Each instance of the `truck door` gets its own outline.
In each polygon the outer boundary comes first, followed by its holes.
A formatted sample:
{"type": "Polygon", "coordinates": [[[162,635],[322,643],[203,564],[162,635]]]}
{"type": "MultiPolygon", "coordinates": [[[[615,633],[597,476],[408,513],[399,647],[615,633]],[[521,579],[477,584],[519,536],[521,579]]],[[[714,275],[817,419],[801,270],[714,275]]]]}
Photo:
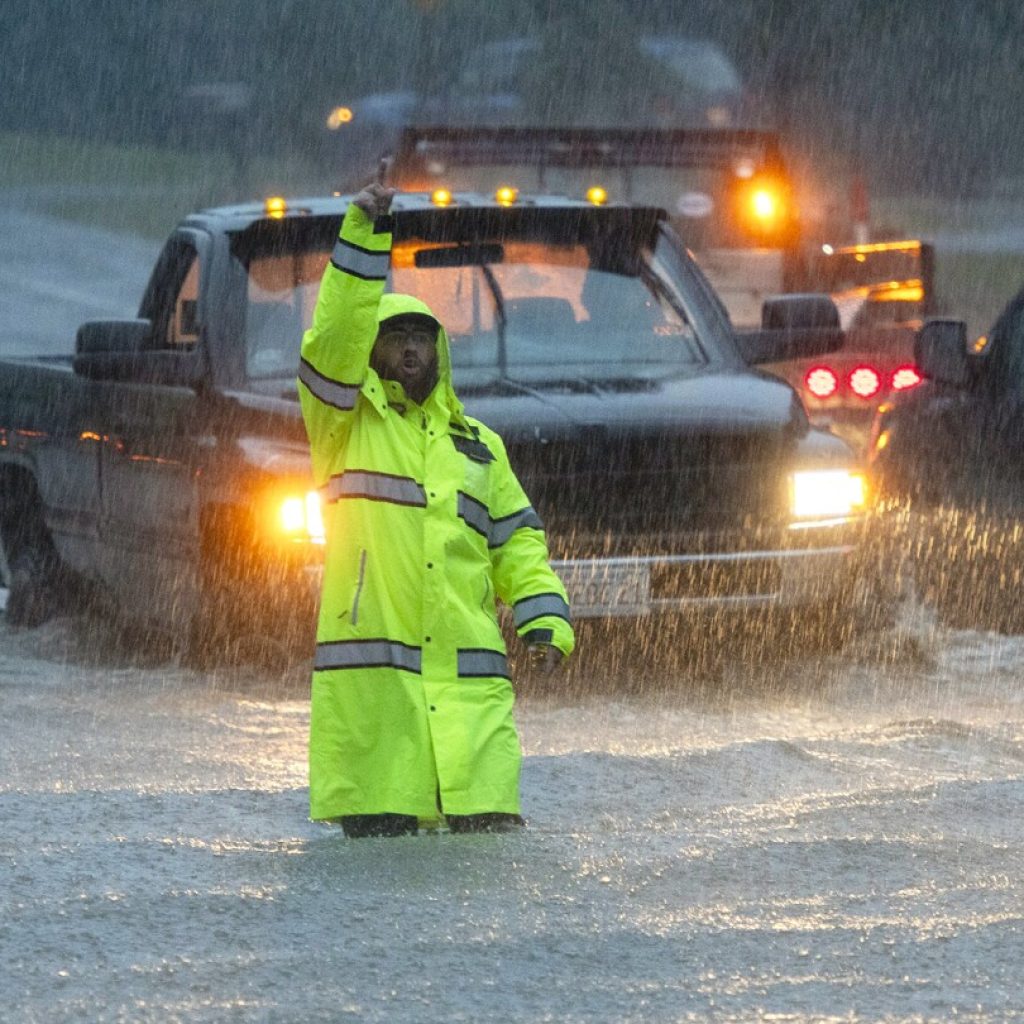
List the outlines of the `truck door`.
{"type": "Polygon", "coordinates": [[[187,384],[190,365],[197,367],[202,356],[204,264],[209,254],[208,238],[200,233],[180,231],[166,245],[141,313],[153,321],[151,348],[156,362],[180,364],[181,373],[145,374],[141,381],[107,385],[105,400],[110,443],[105,445],[101,471],[103,541],[108,561],[107,573],[124,600],[144,602],[171,626],[184,623],[194,607],[198,553],[197,455],[201,446],[201,404],[195,390],[187,384]]]}
{"type": "Polygon", "coordinates": [[[958,425],[966,436],[961,485],[967,493],[950,497],[983,502],[993,512],[1020,518],[1024,509],[1024,292],[1002,313],[987,338],[981,338],[973,345],[978,363],[978,384],[958,411],[958,425]]]}

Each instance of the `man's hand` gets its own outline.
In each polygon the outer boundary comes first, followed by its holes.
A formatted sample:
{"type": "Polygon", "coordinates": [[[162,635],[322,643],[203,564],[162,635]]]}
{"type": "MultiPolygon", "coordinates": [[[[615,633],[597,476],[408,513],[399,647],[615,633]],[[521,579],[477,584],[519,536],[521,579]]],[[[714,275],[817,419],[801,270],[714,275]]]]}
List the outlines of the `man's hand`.
{"type": "Polygon", "coordinates": [[[385,176],[387,171],[387,159],[381,159],[376,179],[363,188],[352,200],[353,204],[363,211],[371,220],[387,215],[390,209],[391,203],[398,190],[384,185],[385,176]]]}
{"type": "Polygon", "coordinates": [[[530,669],[536,672],[540,672],[545,675],[549,675],[562,666],[565,659],[561,651],[551,644],[538,643],[529,645],[527,649],[530,669]]]}
{"type": "Polygon", "coordinates": [[[365,187],[353,198],[352,203],[366,214],[370,220],[374,220],[378,217],[388,214],[393,197],[397,194],[397,189],[386,187],[377,182],[373,182],[365,187]]]}

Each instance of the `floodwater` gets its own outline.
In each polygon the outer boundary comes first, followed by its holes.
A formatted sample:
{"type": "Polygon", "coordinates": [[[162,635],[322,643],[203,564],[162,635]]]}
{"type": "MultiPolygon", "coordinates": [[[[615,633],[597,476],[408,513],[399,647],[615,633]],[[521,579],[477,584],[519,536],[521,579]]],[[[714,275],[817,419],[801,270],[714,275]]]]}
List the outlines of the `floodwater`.
{"type": "Polygon", "coordinates": [[[206,674],[86,648],[77,626],[59,621],[30,632],[0,627],[0,1019],[6,1021],[371,1021],[375,1022],[1004,1021],[1024,1019],[1024,639],[920,627],[913,645],[893,656],[891,644],[755,667],[726,664],[716,679],[664,679],[637,697],[606,691],[524,695],[518,713],[525,751],[523,794],[529,827],[522,835],[452,836],[443,831],[411,838],[346,841],[337,829],[307,821],[305,758],[308,705],[304,672],[273,678],[234,671],[206,674]]]}
{"type": "MultiPolygon", "coordinates": [[[[308,822],[305,757],[309,684],[303,672],[277,677],[231,672],[204,674],[81,639],[82,625],[60,621],[32,631],[13,632],[0,621],[0,1022],[361,1021],[400,1024],[491,1022],[1024,1021],[1024,638],[937,630],[925,620],[904,623],[906,634],[836,654],[760,665],[726,664],[714,675],[628,680],[633,685],[524,695],[518,715],[525,751],[522,794],[530,828],[521,835],[455,837],[443,832],[398,840],[345,841],[337,829],[308,822]]],[[[9,211],[0,215],[7,243],[0,254],[1,352],[70,352],[77,323],[90,316],[132,315],[156,247],[140,241],[109,246],[92,230],[9,211]]]]}

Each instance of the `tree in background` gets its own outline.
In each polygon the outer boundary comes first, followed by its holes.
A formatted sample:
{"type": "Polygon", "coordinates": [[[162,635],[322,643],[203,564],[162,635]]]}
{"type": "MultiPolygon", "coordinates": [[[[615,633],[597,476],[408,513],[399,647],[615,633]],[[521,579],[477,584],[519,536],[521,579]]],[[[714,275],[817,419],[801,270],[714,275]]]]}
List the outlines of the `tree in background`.
{"type": "Polygon", "coordinates": [[[539,38],[541,48],[526,69],[522,87],[529,115],[543,121],[606,123],[627,121],[674,82],[638,54],[636,39],[646,33],[711,39],[734,59],[754,95],[771,110],[794,144],[815,159],[861,165],[876,189],[917,191],[928,187],[952,196],[1014,181],[1023,162],[1024,63],[1019,58],[1024,12],[1018,0],[842,0],[645,0],[514,0],[486,3],[475,0],[149,0],[144,4],[110,0],[6,0],[0,7],[0,130],[83,136],[103,141],[218,147],[231,137],[218,120],[189,101],[197,84],[238,83],[249,89],[249,108],[235,120],[236,141],[259,153],[313,152],[324,144],[324,118],[333,105],[368,93],[401,87],[432,95],[451,88],[469,54],[487,42],[518,35],[539,38]]]}

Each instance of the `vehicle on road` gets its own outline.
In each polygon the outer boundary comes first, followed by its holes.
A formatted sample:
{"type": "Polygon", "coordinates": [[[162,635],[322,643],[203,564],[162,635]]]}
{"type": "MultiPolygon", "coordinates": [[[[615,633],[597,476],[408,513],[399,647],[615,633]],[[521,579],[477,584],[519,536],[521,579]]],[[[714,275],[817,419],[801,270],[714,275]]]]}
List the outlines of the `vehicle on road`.
{"type": "MultiPolygon", "coordinates": [[[[783,355],[820,354],[843,341],[834,304],[824,295],[769,299],[765,316],[787,327],[736,335],[719,300],[660,209],[500,192],[494,194],[401,194],[396,198],[389,288],[424,298],[448,329],[456,387],[470,413],[497,429],[545,525],[556,569],[567,583],[576,619],[829,610],[844,622],[865,569],[860,557],[871,499],[857,456],[840,438],[811,426],[798,396],[787,384],[749,365],[783,355]]],[[[9,571],[8,617],[21,624],[39,622],[71,581],[110,597],[115,608],[190,640],[190,650],[218,649],[256,637],[311,639],[323,534],[297,396],[298,351],[348,199],[328,197],[214,208],[185,218],[160,254],[135,319],[85,323],[78,331],[74,357],[7,360],[0,364],[0,539],[9,571]]],[[[482,470],[467,451],[467,472],[482,470]]]]}
{"type": "Polygon", "coordinates": [[[734,127],[636,128],[463,127],[410,125],[403,130],[392,155],[390,171],[393,183],[410,190],[515,188],[645,204],[666,209],[672,226],[694,256],[740,331],[769,326],[762,319],[766,299],[780,294],[827,293],[834,297],[846,335],[843,347],[822,360],[807,356],[765,364],[764,368],[786,379],[799,392],[815,425],[828,426],[859,448],[866,444],[875,408],[894,391],[911,388],[921,380],[913,365],[913,334],[934,310],[933,249],[916,239],[852,243],[854,224],[842,218],[828,226],[841,237],[825,237],[823,224],[810,224],[777,132],[734,127]]]}
{"type": "Polygon", "coordinates": [[[932,318],[918,333],[915,358],[925,379],[922,386],[882,404],[873,427],[870,458],[885,501],[898,509],[903,534],[895,545],[915,555],[920,589],[949,623],[1019,631],[1024,623],[1024,604],[1019,600],[1024,582],[1024,290],[1010,301],[987,334],[969,342],[964,322],[932,318]]]}
{"type": "MultiPolygon", "coordinates": [[[[435,89],[424,93],[408,88],[346,98],[324,111],[324,149],[330,172],[347,176],[346,186],[359,187],[373,169],[383,151],[394,151],[407,125],[431,125],[509,127],[538,127],[538,101],[546,79],[559,78],[566,85],[556,104],[542,101],[544,115],[557,120],[544,122],[608,127],[621,98],[602,96],[605,88],[566,74],[564,58],[537,36],[519,35],[484,41],[447,67],[437,69],[445,81],[435,80],[435,89]]],[[[635,91],[630,104],[630,123],[658,128],[750,126],[758,119],[756,98],[745,85],[736,66],[719,45],[710,40],[661,33],[639,37],[626,44],[631,53],[633,79],[647,83],[635,91]]],[[[525,192],[533,187],[522,181],[519,185],[525,192]]]]}

